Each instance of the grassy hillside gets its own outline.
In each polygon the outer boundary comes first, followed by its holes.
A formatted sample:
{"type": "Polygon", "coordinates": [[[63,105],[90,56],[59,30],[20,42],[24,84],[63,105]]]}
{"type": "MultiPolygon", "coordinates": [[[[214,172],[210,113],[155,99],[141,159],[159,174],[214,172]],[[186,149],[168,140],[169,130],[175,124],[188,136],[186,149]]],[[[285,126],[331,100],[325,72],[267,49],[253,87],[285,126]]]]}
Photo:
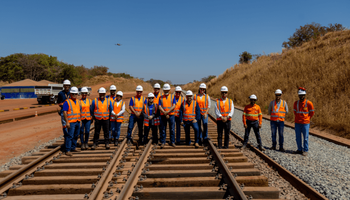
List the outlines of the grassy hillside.
{"type": "MultiPolygon", "coordinates": [[[[305,87],[307,92],[306,98],[312,101],[315,107],[315,114],[311,125],[325,129],[332,130],[335,134],[343,137],[350,138],[350,122],[348,119],[350,112],[350,30],[345,31],[335,32],[329,33],[317,40],[305,43],[300,47],[286,51],[280,54],[274,54],[262,56],[252,63],[236,65],[228,69],[222,74],[208,83],[208,93],[213,96],[218,97],[220,94],[220,87],[226,85],[229,89],[229,97],[233,99],[236,105],[243,106],[249,103],[248,95],[256,94],[258,98],[257,104],[260,105],[264,113],[267,113],[269,102],[274,99],[274,90],[281,89],[284,93],[282,97],[288,103],[290,112],[287,116],[287,121],[294,121],[293,108],[294,101],[298,100],[297,87],[305,87]]],[[[184,89],[198,90],[199,82],[185,85],[184,89]]]]}

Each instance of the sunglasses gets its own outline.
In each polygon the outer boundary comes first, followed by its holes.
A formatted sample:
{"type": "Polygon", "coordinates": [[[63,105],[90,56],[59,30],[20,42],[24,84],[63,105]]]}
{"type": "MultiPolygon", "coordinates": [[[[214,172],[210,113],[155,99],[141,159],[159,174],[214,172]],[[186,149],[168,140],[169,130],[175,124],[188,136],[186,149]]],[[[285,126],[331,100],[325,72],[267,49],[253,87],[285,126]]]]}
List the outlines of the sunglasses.
{"type": "Polygon", "coordinates": [[[281,96],[281,94],[276,94],[276,96],[281,96]]]}
{"type": "Polygon", "coordinates": [[[123,96],[117,95],[117,97],[121,97],[123,96]]]}
{"type": "Polygon", "coordinates": [[[179,94],[182,92],[175,92],[179,94]]]}
{"type": "Polygon", "coordinates": [[[72,93],[73,96],[78,95],[77,93],[72,93]]]}
{"type": "Polygon", "coordinates": [[[153,97],[149,97],[148,99],[155,99],[153,97]]]}
{"type": "Polygon", "coordinates": [[[202,90],[206,90],[204,89],[199,89],[202,90]]]}
{"type": "Polygon", "coordinates": [[[223,94],[227,94],[227,92],[220,92],[223,94]]]}

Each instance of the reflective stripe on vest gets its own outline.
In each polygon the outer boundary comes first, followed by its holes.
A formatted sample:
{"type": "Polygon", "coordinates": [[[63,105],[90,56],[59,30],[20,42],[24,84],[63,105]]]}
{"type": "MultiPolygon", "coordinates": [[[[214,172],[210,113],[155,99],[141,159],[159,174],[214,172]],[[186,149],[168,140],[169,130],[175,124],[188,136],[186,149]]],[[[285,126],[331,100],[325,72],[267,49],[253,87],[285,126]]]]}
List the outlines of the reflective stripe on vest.
{"type": "Polygon", "coordinates": [[[208,105],[207,101],[208,97],[207,93],[206,95],[203,95],[201,98],[201,96],[197,94],[195,99],[198,103],[199,107],[200,107],[201,115],[204,115],[208,109],[208,105]],[[204,102],[202,99],[203,96],[205,97],[204,102]]]}
{"type": "Polygon", "coordinates": [[[92,118],[90,111],[91,101],[91,99],[84,99],[86,100],[81,99],[80,107],[81,115],[81,120],[91,120],[92,118]],[[89,101],[86,101],[87,100],[89,101]]]}
{"type": "Polygon", "coordinates": [[[102,102],[103,101],[98,101],[98,98],[96,98],[95,101],[95,106],[94,115],[97,120],[101,120],[101,119],[105,120],[109,119],[109,101],[107,98],[102,104],[102,102]],[[105,106],[106,106],[105,110],[100,110],[99,107],[99,102],[101,102],[101,104],[105,106]]]}
{"type": "Polygon", "coordinates": [[[180,110],[182,103],[183,100],[181,94],[178,100],[175,105],[174,111],[174,115],[177,117],[179,117],[180,113],[180,110]]]}
{"type": "Polygon", "coordinates": [[[281,100],[281,101],[278,107],[277,106],[278,105],[275,100],[274,100],[272,104],[273,104],[273,108],[271,112],[271,117],[269,118],[273,121],[284,121],[285,116],[286,112],[285,106],[285,101],[281,100]],[[277,109],[275,108],[277,107],[277,109]],[[280,110],[281,109],[283,110],[280,110]]]}
{"type": "Polygon", "coordinates": [[[78,121],[80,122],[80,108],[79,99],[78,101],[77,99],[75,104],[74,101],[70,99],[69,99],[65,101],[69,102],[68,103],[69,107],[67,114],[68,122],[70,123],[74,123],[78,121]],[[73,102],[74,104],[71,103],[73,102]]]}
{"type": "MultiPolygon", "coordinates": [[[[170,110],[170,109],[173,105],[173,96],[174,95],[170,94],[166,97],[170,97],[169,99],[165,97],[167,96],[163,95],[162,98],[162,107],[164,111],[166,111],[170,110]]],[[[172,111],[167,114],[169,115],[174,115],[174,110],[172,110],[172,111]]],[[[164,115],[162,112],[161,115],[164,115]]]]}
{"type": "MultiPolygon", "coordinates": [[[[146,106],[145,104],[145,114],[148,116],[150,116],[150,110],[148,104],[148,102],[146,106]]],[[[144,117],[144,126],[149,126],[149,120],[147,116],[145,119],[144,117]]],[[[152,112],[153,111],[152,113],[156,113],[157,111],[157,104],[154,104],[153,102],[153,108],[152,112]]],[[[155,117],[154,120],[156,119],[155,117]]],[[[156,125],[155,123],[154,125],[156,125]]]]}
{"type": "MultiPolygon", "coordinates": [[[[297,109],[296,113],[299,114],[310,114],[308,113],[315,111],[313,110],[308,110],[308,112],[304,112],[299,110],[299,101],[298,99],[297,105],[297,109]]],[[[304,108],[307,108],[307,104],[308,100],[306,100],[304,108]]]]}
{"type": "MultiPolygon", "coordinates": [[[[225,117],[226,117],[230,114],[231,108],[231,99],[225,98],[228,100],[226,101],[225,102],[222,106],[220,102],[223,101],[221,97],[220,99],[217,100],[217,108],[222,116],[225,117]],[[226,107],[225,105],[226,103],[226,107]],[[228,103],[228,107],[227,105],[228,103]]],[[[221,120],[221,118],[217,118],[217,120],[221,120]]]]}
{"type": "Polygon", "coordinates": [[[183,121],[190,121],[194,120],[196,115],[195,113],[196,105],[196,101],[192,100],[191,104],[190,105],[189,107],[186,101],[184,101],[183,106],[184,112],[183,117],[183,121]],[[192,109],[192,113],[191,111],[192,109]]]}
{"type": "Polygon", "coordinates": [[[135,111],[139,112],[143,110],[144,105],[144,101],[145,101],[143,96],[141,96],[140,101],[137,97],[137,101],[135,97],[132,97],[133,101],[133,107],[135,111]]]}
{"type": "MultiPolygon", "coordinates": [[[[121,100],[119,104],[119,105],[118,107],[117,101],[113,101],[113,111],[116,113],[114,114],[118,114],[121,110],[122,108],[125,104],[125,102],[121,100]]],[[[123,114],[119,116],[115,119],[115,117],[116,116],[112,115],[111,114],[110,121],[123,122],[124,118],[124,112],[123,114]]]]}

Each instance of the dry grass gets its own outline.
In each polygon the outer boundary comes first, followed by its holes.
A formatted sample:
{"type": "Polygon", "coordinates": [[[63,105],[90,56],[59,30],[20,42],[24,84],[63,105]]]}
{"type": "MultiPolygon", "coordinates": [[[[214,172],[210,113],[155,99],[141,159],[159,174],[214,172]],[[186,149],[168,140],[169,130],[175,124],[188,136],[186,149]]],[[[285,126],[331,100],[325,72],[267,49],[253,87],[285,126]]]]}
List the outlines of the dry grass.
{"type": "MultiPolygon", "coordinates": [[[[258,60],[248,64],[244,64],[236,65],[232,68],[228,69],[216,79],[211,81],[208,85],[208,93],[217,98],[220,94],[220,87],[226,85],[229,89],[229,94],[236,104],[240,106],[244,106],[249,103],[248,98],[250,94],[256,94],[258,98],[258,103],[266,114],[270,101],[274,99],[274,90],[281,89],[284,93],[282,97],[288,103],[290,112],[287,116],[287,121],[294,121],[293,108],[293,103],[298,100],[297,87],[305,87],[307,92],[307,98],[313,102],[315,107],[315,115],[312,120],[312,125],[325,129],[334,130],[335,134],[343,137],[350,138],[350,122],[348,119],[350,112],[350,30],[345,31],[329,33],[317,40],[306,43],[300,47],[279,53],[262,56],[258,60]]],[[[190,89],[198,89],[197,85],[194,84],[183,87],[190,89]]]]}
{"type": "Polygon", "coordinates": [[[104,87],[108,90],[110,85],[112,85],[112,84],[116,85],[118,91],[120,90],[124,92],[128,92],[135,91],[137,85],[142,85],[145,92],[146,91],[153,91],[153,89],[151,85],[150,84],[139,79],[130,79],[120,78],[122,77],[116,78],[112,76],[104,75],[102,76],[98,76],[94,77],[87,81],[83,84],[81,85],[87,86],[91,86],[93,91],[97,91],[99,87],[104,87]]]}
{"type": "Polygon", "coordinates": [[[0,81],[0,86],[6,85],[9,84],[8,82],[0,81]]]}

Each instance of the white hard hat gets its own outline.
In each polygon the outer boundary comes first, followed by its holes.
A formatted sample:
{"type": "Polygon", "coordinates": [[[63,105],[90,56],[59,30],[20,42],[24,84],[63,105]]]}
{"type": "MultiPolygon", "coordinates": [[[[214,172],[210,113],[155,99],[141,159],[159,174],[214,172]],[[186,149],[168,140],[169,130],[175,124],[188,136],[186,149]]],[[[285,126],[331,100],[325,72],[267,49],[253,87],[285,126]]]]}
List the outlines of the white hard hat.
{"type": "Polygon", "coordinates": [[[68,80],[64,80],[63,85],[71,85],[71,82],[68,80]]]}
{"type": "Polygon", "coordinates": [[[275,94],[282,94],[282,91],[279,89],[278,88],[275,92],[275,94]]]}
{"type": "Polygon", "coordinates": [[[206,84],[205,83],[201,83],[199,87],[201,89],[206,89],[206,84]]]}
{"type": "Polygon", "coordinates": [[[170,85],[166,83],[166,84],[163,85],[163,90],[170,90],[170,85]]]}
{"type": "Polygon", "coordinates": [[[222,86],[221,88],[221,92],[228,92],[228,88],[226,86],[222,86]]]}
{"type": "Polygon", "coordinates": [[[123,92],[122,91],[118,91],[116,94],[116,95],[123,96],[123,92]]]}
{"type": "Polygon", "coordinates": [[[106,89],[103,87],[101,87],[98,92],[101,93],[106,93],[106,89]]]}
{"type": "Polygon", "coordinates": [[[143,91],[143,87],[140,85],[139,84],[136,88],[136,91],[143,91]]]}
{"type": "Polygon", "coordinates": [[[175,89],[176,92],[181,92],[182,90],[183,89],[179,86],[178,85],[175,89]]]}
{"type": "Polygon", "coordinates": [[[81,89],[81,93],[88,93],[88,91],[87,87],[82,87],[81,89]]]}
{"type": "Polygon", "coordinates": [[[149,98],[153,97],[154,99],[154,94],[153,93],[149,93],[148,95],[148,99],[149,98]]]}
{"type": "Polygon", "coordinates": [[[298,95],[306,95],[306,91],[301,89],[298,90],[298,95]]]}
{"type": "Polygon", "coordinates": [[[71,87],[70,89],[70,93],[72,93],[77,94],[78,92],[78,88],[76,87],[71,87]]]}
{"type": "Polygon", "coordinates": [[[111,85],[110,88],[110,90],[116,90],[117,89],[115,85],[111,85]]]}
{"type": "Polygon", "coordinates": [[[154,88],[156,88],[160,89],[161,88],[159,83],[156,83],[154,86],[154,88]]]}
{"type": "Polygon", "coordinates": [[[186,96],[193,96],[193,92],[190,90],[189,89],[186,93],[186,96]]]}
{"type": "Polygon", "coordinates": [[[257,100],[257,96],[254,94],[252,94],[249,98],[249,99],[253,99],[257,100]]]}

